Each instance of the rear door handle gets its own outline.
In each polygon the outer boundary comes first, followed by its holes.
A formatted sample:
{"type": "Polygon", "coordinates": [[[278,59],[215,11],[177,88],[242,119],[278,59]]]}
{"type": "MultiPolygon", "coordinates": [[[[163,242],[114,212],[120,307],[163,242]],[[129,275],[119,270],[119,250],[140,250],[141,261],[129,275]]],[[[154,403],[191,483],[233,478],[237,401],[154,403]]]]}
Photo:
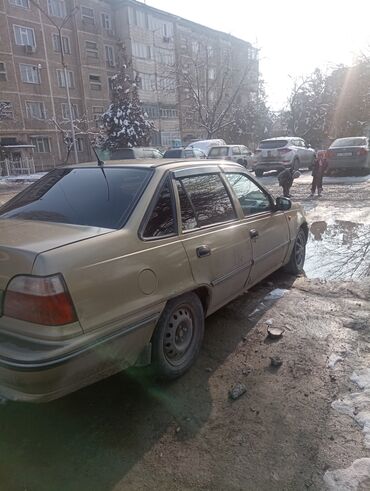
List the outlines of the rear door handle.
{"type": "Polygon", "coordinates": [[[254,229],[251,229],[249,233],[250,234],[250,238],[252,239],[257,238],[259,237],[259,233],[258,230],[254,229]]]}
{"type": "Polygon", "coordinates": [[[198,247],[197,246],[196,253],[198,258],[206,257],[211,255],[211,250],[209,246],[203,245],[198,247]]]}

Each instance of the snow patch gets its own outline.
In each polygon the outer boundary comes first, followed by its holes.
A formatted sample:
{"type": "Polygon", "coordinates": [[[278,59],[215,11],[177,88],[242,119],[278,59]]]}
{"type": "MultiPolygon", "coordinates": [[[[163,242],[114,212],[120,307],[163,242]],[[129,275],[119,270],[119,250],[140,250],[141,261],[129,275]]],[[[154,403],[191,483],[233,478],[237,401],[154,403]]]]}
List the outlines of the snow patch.
{"type": "Polygon", "coordinates": [[[324,476],[324,481],[327,487],[328,491],[354,491],[358,490],[359,486],[363,484],[367,484],[370,479],[370,458],[357,459],[349,468],[331,471],[327,471],[324,476]]]}
{"type": "Polygon", "coordinates": [[[9,185],[12,183],[21,181],[22,182],[32,182],[36,181],[42,177],[47,173],[45,172],[39,172],[41,173],[29,174],[22,174],[18,175],[1,177],[0,180],[0,185],[9,185]]]}
{"type": "Polygon", "coordinates": [[[357,385],[362,389],[370,389],[370,368],[367,368],[353,373],[350,379],[353,382],[357,385]]]}
{"type": "Polygon", "coordinates": [[[329,357],[328,361],[327,362],[327,367],[332,369],[336,367],[335,366],[339,361],[343,361],[343,358],[339,355],[335,353],[332,353],[329,357]]]}
{"type": "Polygon", "coordinates": [[[277,288],[277,289],[272,290],[271,292],[264,297],[264,300],[276,300],[281,298],[290,290],[277,288]]]}

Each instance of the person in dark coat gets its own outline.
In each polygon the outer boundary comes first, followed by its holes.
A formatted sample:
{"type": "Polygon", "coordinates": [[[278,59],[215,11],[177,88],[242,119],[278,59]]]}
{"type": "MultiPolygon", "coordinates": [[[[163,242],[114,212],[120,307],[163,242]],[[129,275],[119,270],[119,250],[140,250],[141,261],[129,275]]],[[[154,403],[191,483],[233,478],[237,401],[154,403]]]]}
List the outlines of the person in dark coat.
{"type": "Polygon", "coordinates": [[[295,172],[293,167],[288,167],[288,168],[284,170],[278,174],[278,181],[283,190],[283,196],[289,198],[290,196],[290,190],[293,183],[294,178],[294,174],[295,172]]]}
{"type": "Polygon", "coordinates": [[[323,189],[323,178],[327,169],[328,164],[325,151],[319,151],[316,155],[313,166],[312,173],[313,178],[311,186],[311,193],[310,197],[313,197],[315,194],[316,189],[318,193],[318,197],[321,197],[323,189]]]}

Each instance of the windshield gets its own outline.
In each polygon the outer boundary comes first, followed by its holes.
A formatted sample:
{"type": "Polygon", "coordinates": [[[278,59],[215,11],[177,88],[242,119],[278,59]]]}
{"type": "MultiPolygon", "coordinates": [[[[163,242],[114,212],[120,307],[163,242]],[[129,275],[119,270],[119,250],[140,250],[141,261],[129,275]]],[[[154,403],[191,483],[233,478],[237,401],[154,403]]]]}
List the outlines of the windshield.
{"type": "Polygon", "coordinates": [[[124,224],[150,178],[152,172],[148,169],[124,168],[120,167],[114,168],[104,167],[99,168],[63,168],[55,169],[0,208],[0,219],[17,219],[55,222],[115,229],[119,228],[124,224]]]}
{"type": "Polygon", "coordinates": [[[218,157],[227,156],[228,154],[228,147],[224,147],[218,146],[219,147],[215,147],[211,148],[211,149],[208,156],[211,157],[218,157]]]}
{"type": "Polygon", "coordinates": [[[168,150],[164,153],[163,158],[181,158],[182,156],[182,149],[171,149],[173,150],[168,150]]]}
{"type": "Polygon", "coordinates": [[[285,140],[264,140],[266,141],[261,141],[258,147],[260,149],[270,149],[281,148],[287,145],[289,141],[285,140]]]}
{"type": "Polygon", "coordinates": [[[352,146],[366,146],[367,144],[367,139],[364,137],[357,137],[353,138],[344,138],[336,140],[335,140],[331,146],[331,148],[343,147],[352,146]]]}

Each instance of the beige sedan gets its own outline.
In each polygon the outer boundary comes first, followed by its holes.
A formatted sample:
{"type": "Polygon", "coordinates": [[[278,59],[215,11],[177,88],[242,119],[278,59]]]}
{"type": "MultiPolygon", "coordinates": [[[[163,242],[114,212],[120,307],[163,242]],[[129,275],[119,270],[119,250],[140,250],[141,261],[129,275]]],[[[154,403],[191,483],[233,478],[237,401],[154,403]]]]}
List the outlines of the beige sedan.
{"type": "Polygon", "coordinates": [[[307,236],[307,225],[302,209],[285,198],[274,198],[239,165],[217,161],[108,161],[103,166],[92,163],[55,169],[0,208],[0,395],[14,400],[38,401],[55,399],[133,365],[153,364],[160,377],[169,378],[179,377],[193,364],[201,348],[205,318],[283,265],[294,275],[303,271],[307,236]]]}

